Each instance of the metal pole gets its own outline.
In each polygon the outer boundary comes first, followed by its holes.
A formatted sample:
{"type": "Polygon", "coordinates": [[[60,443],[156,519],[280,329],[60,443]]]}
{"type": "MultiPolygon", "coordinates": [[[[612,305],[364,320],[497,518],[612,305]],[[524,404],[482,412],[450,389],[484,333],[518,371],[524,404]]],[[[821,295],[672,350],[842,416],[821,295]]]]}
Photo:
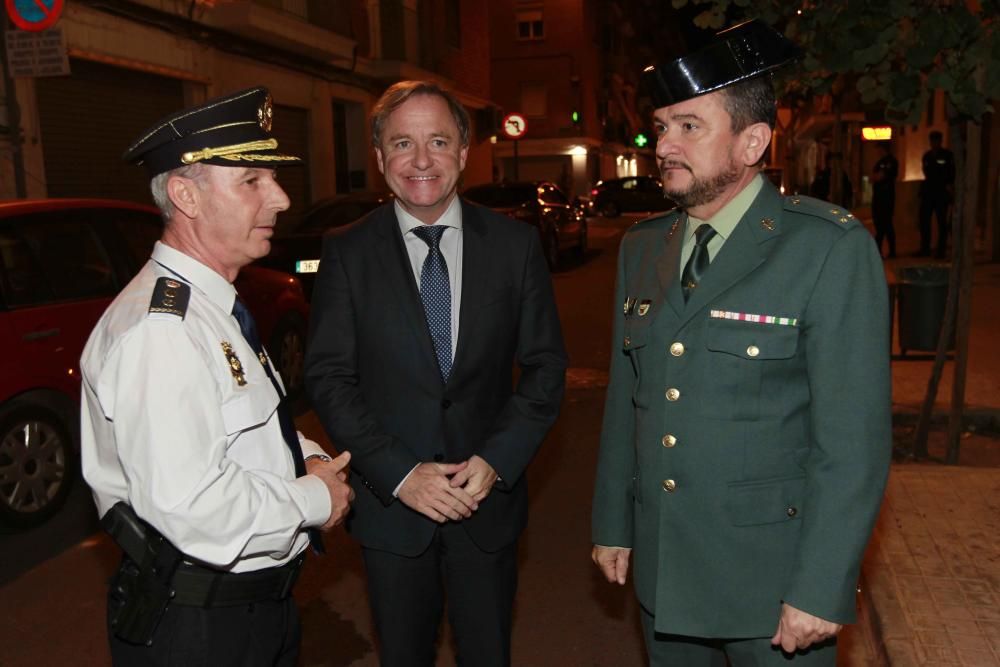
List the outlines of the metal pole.
{"type": "Polygon", "coordinates": [[[15,84],[9,73],[6,44],[7,33],[11,28],[8,16],[4,12],[2,25],[4,37],[4,43],[0,49],[0,62],[2,62],[2,71],[4,91],[8,118],[8,128],[16,192],[17,198],[27,198],[22,148],[19,107],[17,103],[15,84]]]}
{"type": "Polygon", "coordinates": [[[513,180],[518,182],[519,178],[519,164],[518,147],[519,141],[516,139],[514,139],[513,144],[513,180]]]}

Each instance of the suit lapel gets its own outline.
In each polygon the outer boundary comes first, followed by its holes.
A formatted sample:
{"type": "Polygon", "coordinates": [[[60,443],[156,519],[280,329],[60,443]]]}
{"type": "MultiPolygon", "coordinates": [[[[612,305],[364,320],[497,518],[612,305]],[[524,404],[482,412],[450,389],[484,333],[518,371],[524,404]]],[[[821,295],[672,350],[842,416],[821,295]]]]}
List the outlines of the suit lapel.
{"type": "Polygon", "coordinates": [[[487,289],[491,282],[493,254],[488,247],[489,229],[477,208],[462,201],[462,282],[458,340],[450,378],[454,378],[468,355],[471,341],[475,340],[474,332],[479,321],[478,313],[481,305],[487,301],[487,289]]]}
{"type": "Polygon", "coordinates": [[[425,352],[424,356],[437,374],[438,368],[426,320],[423,305],[402,237],[393,204],[389,203],[384,208],[384,212],[378,223],[379,246],[377,253],[390,294],[394,296],[393,301],[402,311],[402,318],[410,325],[410,329],[418,339],[419,347],[425,352]]]}
{"type": "Polygon", "coordinates": [[[662,297],[675,316],[680,317],[683,313],[685,305],[682,292],[679,285],[680,277],[680,270],[679,265],[687,217],[687,213],[682,213],[675,221],[666,235],[664,251],[656,261],[656,265],[662,297]]]}
{"type": "Polygon", "coordinates": [[[781,207],[780,195],[766,182],[758,195],[712,262],[702,281],[692,293],[683,311],[679,326],[683,326],[721,294],[728,290],[765,261],[767,254],[764,244],[780,235],[780,227],[775,221],[780,219],[781,207]]]}

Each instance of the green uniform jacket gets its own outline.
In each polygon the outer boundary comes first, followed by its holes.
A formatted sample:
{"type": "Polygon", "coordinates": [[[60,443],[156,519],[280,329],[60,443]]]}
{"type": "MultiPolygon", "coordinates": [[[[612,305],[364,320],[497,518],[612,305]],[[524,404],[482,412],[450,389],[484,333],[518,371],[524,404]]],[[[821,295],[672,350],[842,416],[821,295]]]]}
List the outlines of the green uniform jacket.
{"type": "Polygon", "coordinates": [[[685,214],[676,211],[638,223],[627,232],[620,247],[612,357],[594,499],[592,535],[596,545],[632,547],[632,571],[640,603],[655,616],[656,631],[692,636],[737,638],[770,636],[776,629],[782,601],[830,621],[847,624],[855,619],[855,594],[860,564],[884,491],[891,450],[890,325],[884,269],[870,234],[853,216],[831,204],[806,197],[783,197],[767,182],[715,258],[686,305],[680,288],[680,259],[685,214]]]}

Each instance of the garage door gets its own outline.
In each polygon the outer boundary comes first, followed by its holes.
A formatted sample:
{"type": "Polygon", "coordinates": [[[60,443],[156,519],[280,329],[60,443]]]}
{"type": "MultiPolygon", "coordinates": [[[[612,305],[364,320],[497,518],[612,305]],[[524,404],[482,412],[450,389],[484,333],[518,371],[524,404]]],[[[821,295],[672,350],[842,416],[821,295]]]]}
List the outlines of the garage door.
{"type": "Polygon", "coordinates": [[[151,203],[146,170],[122,162],[121,157],[130,142],[157,119],[184,107],[182,81],[78,59],[71,59],[71,76],[35,79],[46,180],[50,197],[102,197],[151,203]]]}

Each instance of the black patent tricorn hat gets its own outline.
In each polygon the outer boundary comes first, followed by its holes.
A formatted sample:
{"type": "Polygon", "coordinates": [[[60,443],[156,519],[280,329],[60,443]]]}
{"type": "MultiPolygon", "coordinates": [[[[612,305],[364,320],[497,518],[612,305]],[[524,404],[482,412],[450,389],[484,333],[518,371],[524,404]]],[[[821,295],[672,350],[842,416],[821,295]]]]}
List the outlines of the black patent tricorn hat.
{"type": "Polygon", "coordinates": [[[800,57],[802,53],[800,48],[774,29],[759,20],[750,20],[719,32],[709,45],[693,53],[663,64],[650,65],[642,72],[642,80],[656,108],[664,107],[714,91],[750,78],[770,72],[800,57]]]}
{"type": "Polygon", "coordinates": [[[266,88],[256,87],[209,100],[198,106],[180,111],[162,119],[142,133],[123,155],[123,160],[146,167],[151,177],[170,170],[199,162],[221,166],[242,166],[271,167],[302,164],[301,158],[277,153],[278,142],[271,134],[273,111],[271,97],[266,88]]]}

